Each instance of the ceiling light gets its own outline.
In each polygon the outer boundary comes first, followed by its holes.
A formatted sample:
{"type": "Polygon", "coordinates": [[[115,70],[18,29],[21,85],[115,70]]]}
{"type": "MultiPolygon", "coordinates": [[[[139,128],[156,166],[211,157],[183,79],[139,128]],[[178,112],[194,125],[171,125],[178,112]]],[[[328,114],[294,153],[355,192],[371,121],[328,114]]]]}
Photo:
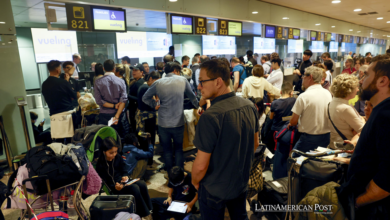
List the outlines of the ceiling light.
{"type": "Polygon", "coordinates": [[[357,33],[360,33],[362,31],[357,31],[357,33]]]}
{"type": "Polygon", "coordinates": [[[252,14],[258,14],[258,11],[253,11],[252,14]]]}
{"type": "Polygon", "coordinates": [[[0,22],[0,24],[5,24],[5,22],[0,22]]]}
{"type": "Polygon", "coordinates": [[[378,17],[377,20],[382,20],[384,18],[382,17],[378,17]]]}
{"type": "Polygon", "coordinates": [[[349,31],[353,31],[353,29],[349,29],[349,31]]]}
{"type": "Polygon", "coordinates": [[[390,23],[390,21],[387,21],[387,23],[390,23]]]}
{"type": "Polygon", "coordinates": [[[284,20],[290,19],[287,17],[283,17],[284,20]]]}
{"type": "Polygon", "coordinates": [[[332,28],[335,28],[335,26],[332,26],[332,28]]]}
{"type": "Polygon", "coordinates": [[[336,0],[332,1],[332,3],[336,4],[342,2],[339,0],[336,0]]]}
{"type": "Polygon", "coordinates": [[[314,24],[317,26],[322,25],[320,23],[316,23],[318,24],[314,24]]]}
{"type": "Polygon", "coordinates": [[[361,9],[356,9],[353,11],[357,12],[363,10],[361,9]]]}
{"type": "Polygon", "coordinates": [[[177,2],[177,0],[168,0],[171,2],[177,2]]]}

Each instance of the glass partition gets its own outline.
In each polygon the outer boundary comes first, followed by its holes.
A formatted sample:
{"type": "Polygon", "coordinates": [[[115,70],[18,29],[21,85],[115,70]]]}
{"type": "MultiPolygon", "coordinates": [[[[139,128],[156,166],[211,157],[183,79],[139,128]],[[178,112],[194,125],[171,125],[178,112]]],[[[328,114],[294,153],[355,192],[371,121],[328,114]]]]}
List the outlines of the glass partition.
{"type": "Polygon", "coordinates": [[[79,44],[78,46],[79,54],[81,55],[82,59],[81,63],[78,65],[79,67],[80,72],[90,72],[91,70],[91,64],[94,62],[103,64],[104,61],[108,59],[116,60],[115,51],[115,45],[113,44],[79,44]]]}

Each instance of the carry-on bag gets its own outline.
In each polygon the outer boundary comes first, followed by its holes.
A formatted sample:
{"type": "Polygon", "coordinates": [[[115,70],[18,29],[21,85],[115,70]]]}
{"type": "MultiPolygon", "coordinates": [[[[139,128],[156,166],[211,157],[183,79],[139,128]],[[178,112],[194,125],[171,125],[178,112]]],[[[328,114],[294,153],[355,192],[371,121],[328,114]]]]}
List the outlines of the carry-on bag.
{"type": "Polygon", "coordinates": [[[36,215],[37,216],[30,219],[32,220],[69,220],[69,218],[68,214],[61,211],[48,211],[50,212],[46,212],[36,215]]]}
{"type": "Polygon", "coordinates": [[[351,153],[351,151],[341,150],[335,150],[324,152],[307,154],[293,148],[288,159],[288,166],[289,170],[288,175],[288,205],[296,205],[305,197],[308,192],[331,181],[335,182],[341,185],[345,180],[346,175],[349,165],[338,161],[334,161],[330,159],[325,159],[321,157],[344,153],[351,153]],[[306,158],[303,161],[292,157],[293,152],[306,158]]]}
{"type": "Polygon", "coordinates": [[[135,213],[136,208],[135,205],[135,200],[133,196],[131,195],[112,195],[108,196],[97,196],[93,202],[90,208],[91,219],[96,220],[101,220],[114,219],[119,212],[124,212],[135,213]]]}

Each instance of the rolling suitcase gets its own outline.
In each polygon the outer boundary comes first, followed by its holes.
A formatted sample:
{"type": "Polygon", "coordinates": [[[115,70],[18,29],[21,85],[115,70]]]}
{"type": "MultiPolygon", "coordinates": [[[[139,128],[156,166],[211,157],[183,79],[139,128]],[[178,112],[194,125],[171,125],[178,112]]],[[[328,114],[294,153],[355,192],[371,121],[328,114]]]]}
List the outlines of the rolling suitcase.
{"type": "MultiPolygon", "coordinates": [[[[322,158],[321,157],[344,153],[351,153],[351,151],[341,150],[335,150],[313,154],[309,154],[293,149],[290,153],[288,160],[288,205],[296,205],[305,197],[308,192],[331,181],[341,184],[345,181],[348,165],[340,162],[322,158]],[[295,153],[306,158],[302,161],[297,160],[297,158],[292,158],[292,153],[295,153]]],[[[289,217],[292,218],[291,212],[289,212],[289,217]]]]}
{"type": "Polygon", "coordinates": [[[131,195],[111,195],[109,196],[97,196],[93,202],[90,208],[90,211],[91,219],[96,220],[101,220],[114,219],[119,212],[124,212],[135,213],[135,200],[133,196],[131,195]]]}

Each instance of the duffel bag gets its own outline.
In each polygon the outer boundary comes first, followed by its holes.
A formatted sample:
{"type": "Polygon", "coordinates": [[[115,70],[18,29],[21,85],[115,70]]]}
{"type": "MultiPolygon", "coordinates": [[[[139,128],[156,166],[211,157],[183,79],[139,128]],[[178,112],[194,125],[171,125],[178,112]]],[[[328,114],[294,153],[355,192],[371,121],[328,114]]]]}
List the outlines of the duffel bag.
{"type": "MultiPolygon", "coordinates": [[[[73,161],[65,160],[61,157],[57,157],[53,150],[49,147],[45,146],[39,146],[33,148],[27,152],[25,159],[26,159],[26,164],[29,174],[29,178],[31,178],[42,175],[47,175],[50,182],[51,191],[60,187],[79,181],[81,177],[81,175],[73,161]]],[[[31,181],[34,189],[37,195],[45,195],[48,191],[44,179],[40,179],[31,181]]]]}
{"type": "Polygon", "coordinates": [[[97,196],[90,207],[90,209],[91,219],[96,220],[101,220],[114,219],[119,212],[124,212],[135,213],[135,201],[134,196],[130,195],[114,195],[110,196],[97,196]]]}

